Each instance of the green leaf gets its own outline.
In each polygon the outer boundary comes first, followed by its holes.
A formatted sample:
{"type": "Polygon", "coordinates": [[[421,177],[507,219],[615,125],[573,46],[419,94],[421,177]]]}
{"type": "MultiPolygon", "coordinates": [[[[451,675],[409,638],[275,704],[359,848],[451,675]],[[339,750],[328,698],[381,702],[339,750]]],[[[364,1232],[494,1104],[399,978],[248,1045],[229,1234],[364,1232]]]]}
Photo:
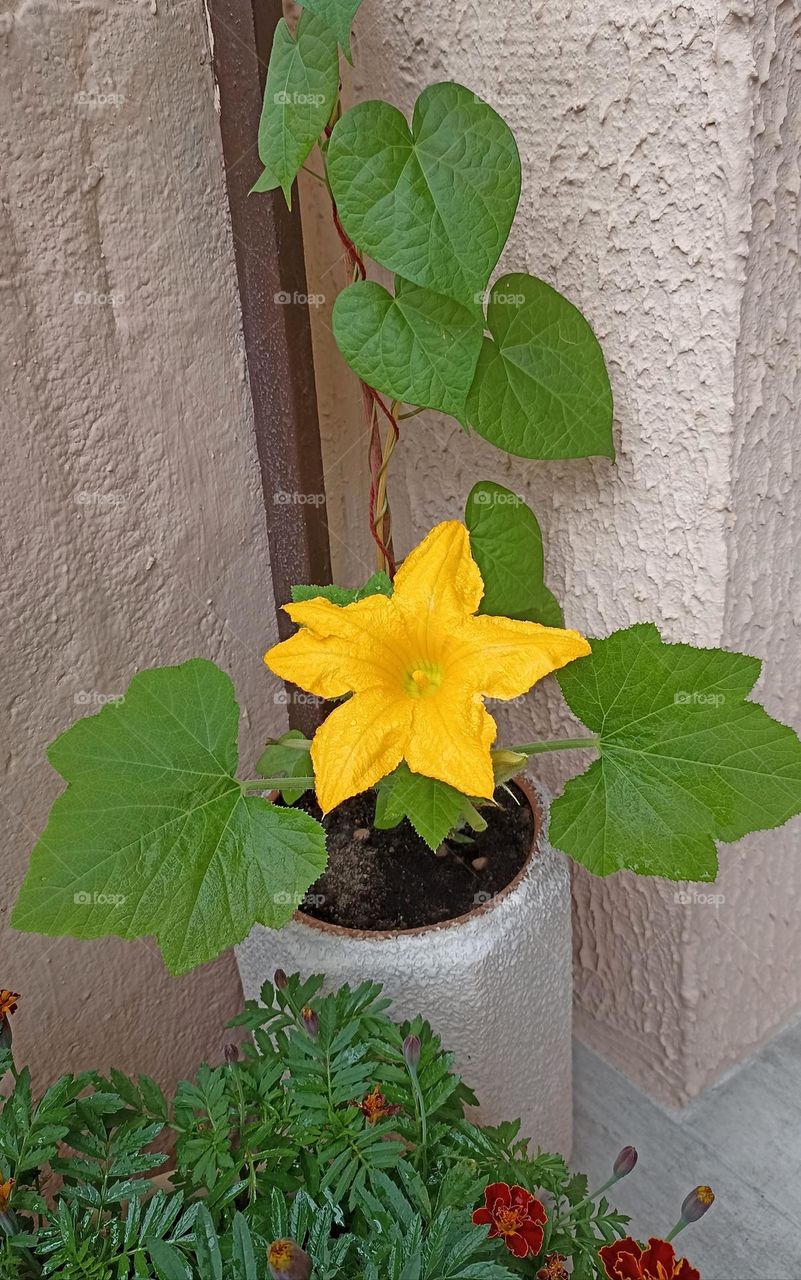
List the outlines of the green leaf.
{"type": "Polygon", "coordinates": [[[194,1231],[195,1239],[195,1247],[199,1273],[203,1280],[223,1280],[223,1266],[219,1243],[212,1218],[206,1206],[201,1204],[198,1210],[194,1231]]]}
{"type": "Polygon", "coordinates": [[[429,86],[416,101],[411,131],[402,112],[382,101],[363,102],[345,113],[333,129],[327,153],[328,176],[344,228],[359,248],[407,280],[472,307],[478,306],[511,227],[520,192],[520,160],[512,133],[497,113],[467,89],[452,82],[429,86]]]}
{"type": "Polygon", "coordinates": [[[471,550],[484,582],[485,590],[479,613],[541,623],[547,626],[562,627],[564,623],[561,607],[543,581],[544,563],[541,531],[535,515],[523,500],[506,488],[488,481],[482,481],[475,485],[467,499],[465,519],[470,535],[471,550]]]}
{"type": "Polygon", "coordinates": [[[276,28],[270,60],[258,136],[259,155],[266,168],[252,190],[262,192],[281,187],[287,202],[291,206],[291,189],[298,172],[324,129],[330,117],[339,87],[339,60],[336,36],[327,22],[309,12],[302,12],[297,27],[297,39],[293,36],[283,18],[276,28]]]}
{"type": "Polygon", "coordinates": [[[232,1255],[233,1273],[232,1280],[257,1280],[258,1275],[252,1238],[247,1222],[241,1213],[237,1212],[234,1217],[233,1224],[233,1251],[232,1255]]]}
{"type": "Polygon", "coordinates": [[[151,1260],[156,1269],[159,1280],[192,1280],[192,1270],[180,1252],[173,1246],[163,1241],[155,1240],[147,1244],[147,1249],[151,1260]]]}
{"type": "Polygon", "coordinates": [[[469,425],[494,445],[516,456],[541,459],[574,458],[596,455],[615,457],[612,439],[612,395],[603,354],[592,329],[579,310],[543,281],[520,272],[499,278],[492,287],[486,319],[492,336],[484,339],[466,410],[469,425]]]}
{"type": "Polygon", "coordinates": [[[406,816],[417,833],[434,851],[440,846],[451,830],[461,822],[467,810],[473,809],[470,799],[446,783],[411,772],[405,764],[401,764],[393,773],[379,785],[379,799],[376,825],[384,829],[397,825],[406,816]]]}
{"type": "Polygon", "coordinates": [[[145,671],[134,677],[123,700],[76,724],[50,746],[48,759],[69,785],[53,806],[46,830],[36,847],[11,921],[17,929],[89,939],[110,934],[132,939],[155,934],[169,970],[177,974],[209,960],[244,937],[255,922],[279,928],[325,865],[324,833],[318,823],[300,811],[277,807],[258,797],[244,797],[236,777],[239,711],[230,678],[212,663],[198,658],[178,666],[145,671]]]}
{"type": "MultiPolygon", "coordinates": [[[[314,777],[309,748],[290,747],[287,743],[298,740],[305,742],[304,734],[298,730],[290,730],[284,734],[275,742],[268,745],[257,763],[256,770],[258,775],[271,778],[288,777],[314,777]]],[[[304,794],[307,788],[281,787],[281,795],[285,804],[292,805],[304,794]]]]}
{"type": "Polygon", "coordinates": [[[371,576],[360,589],[348,589],[333,585],[320,586],[310,585],[295,585],[291,593],[293,602],[299,602],[322,597],[341,607],[357,602],[372,595],[380,594],[391,597],[393,589],[392,581],[386,573],[379,571],[371,576]]]}
{"type": "Polygon", "coordinates": [[[480,315],[451,299],[395,277],[395,298],[379,284],[367,280],[353,284],[337,296],[332,319],[333,334],[346,361],[364,382],[393,399],[416,406],[437,409],[462,420],[483,339],[483,321],[480,315]]]}
{"type": "Polygon", "coordinates": [[[581,721],[600,736],[601,757],[583,774],[570,782],[551,810],[550,837],[553,844],[601,876],[627,867],[639,873],[677,879],[712,881],[717,873],[716,840],[734,842],[751,831],[778,827],[801,810],[801,744],[792,730],[769,717],[761,706],[745,700],[759,676],[761,662],[745,655],[663,642],[653,624],[639,624],[592,643],[593,653],[563,669],[557,676],[567,703],[581,721]]]}
{"type": "Polygon", "coordinates": [[[353,20],[357,11],[361,4],[361,0],[304,0],[304,8],[316,14],[327,23],[335,33],[348,61],[352,62],[350,43],[350,36],[353,20]]]}

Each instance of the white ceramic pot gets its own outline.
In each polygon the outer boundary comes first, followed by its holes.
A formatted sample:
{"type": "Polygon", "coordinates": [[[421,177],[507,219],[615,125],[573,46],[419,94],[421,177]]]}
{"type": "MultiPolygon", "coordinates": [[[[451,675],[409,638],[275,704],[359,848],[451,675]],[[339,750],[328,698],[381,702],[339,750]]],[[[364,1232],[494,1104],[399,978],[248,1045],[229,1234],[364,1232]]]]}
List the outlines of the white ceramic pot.
{"type": "Polygon", "coordinates": [[[564,858],[547,844],[547,797],[540,787],[520,782],[535,814],[535,830],[528,861],[507,889],[465,915],[445,924],[391,933],[359,931],[328,925],[300,913],[279,932],[257,926],[236,951],[246,999],[258,999],[263,983],[280,967],[286,972],[325,973],[327,990],[368,979],[380,982],[392,1000],[392,1014],[398,1021],[422,1013],[441,1037],[445,1047],[455,1053],[457,1070],[477,1094],[481,1105],[474,1117],[487,1124],[521,1118],[523,1133],[544,1149],[570,1154],[572,1138],[571,961],[571,907],[569,875],[564,858]]]}

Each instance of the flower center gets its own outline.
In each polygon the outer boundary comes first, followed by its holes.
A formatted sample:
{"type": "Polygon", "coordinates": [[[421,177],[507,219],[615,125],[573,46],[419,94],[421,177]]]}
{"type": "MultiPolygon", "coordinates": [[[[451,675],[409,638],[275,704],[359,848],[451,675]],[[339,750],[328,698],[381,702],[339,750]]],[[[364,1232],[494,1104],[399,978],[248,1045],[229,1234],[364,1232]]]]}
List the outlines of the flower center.
{"type": "Polygon", "coordinates": [[[420,697],[432,694],[440,687],[442,680],[442,669],[438,664],[430,663],[422,663],[406,674],[404,681],[405,692],[413,697],[420,697]]]}
{"type": "Polygon", "coordinates": [[[503,1209],[496,1215],[496,1225],[501,1234],[506,1235],[515,1234],[521,1224],[525,1219],[526,1213],[518,1207],[516,1208],[503,1209]]]}

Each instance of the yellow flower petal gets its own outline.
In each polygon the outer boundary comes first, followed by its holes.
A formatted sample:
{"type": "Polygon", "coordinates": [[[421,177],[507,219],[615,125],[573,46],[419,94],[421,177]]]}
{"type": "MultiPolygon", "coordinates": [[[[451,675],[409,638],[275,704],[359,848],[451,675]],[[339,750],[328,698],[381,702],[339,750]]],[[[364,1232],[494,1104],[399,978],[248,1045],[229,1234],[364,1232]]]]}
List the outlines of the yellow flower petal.
{"type": "Polygon", "coordinates": [[[405,760],[412,771],[447,783],[468,796],[492,798],[495,789],[494,774],[490,750],[497,733],[496,725],[477,695],[450,687],[433,696],[416,699],[414,703],[412,727],[405,753],[405,760]]]}
{"type": "Polygon", "coordinates": [[[288,615],[301,627],[297,635],[269,650],[264,662],[278,675],[326,699],[355,695],[330,715],[315,736],[312,751],[318,797],[324,812],[373,785],[405,759],[412,771],[445,782],[468,795],[490,798],[494,789],[491,750],[497,726],[482,704],[482,697],[515,698],[553,670],[591,651],[579,633],[501,618],[473,616],[484,592],[480,572],[471,554],[466,526],[453,521],[439,524],[407,558],[396,576],[393,597],[374,596],[342,608],[321,597],[287,606],[288,615]]]}
{"type": "Polygon", "coordinates": [[[577,658],[588,655],[591,651],[588,642],[577,631],[546,627],[539,624],[486,615],[468,620],[458,637],[464,645],[460,652],[454,644],[453,671],[462,678],[473,678],[475,686],[486,696],[499,699],[515,698],[526,692],[538,681],[577,658]]]}
{"type": "Polygon", "coordinates": [[[332,712],[317,731],[312,743],[311,756],[315,774],[317,798],[323,811],[328,812],[346,799],[366,790],[395,769],[402,759],[409,736],[412,720],[411,700],[398,695],[393,700],[384,690],[371,690],[357,694],[332,712]]]}
{"type": "Polygon", "coordinates": [[[461,619],[475,612],[483,595],[484,587],[480,572],[471,554],[468,531],[459,521],[448,521],[437,525],[416,548],[409,553],[396,574],[392,602],[405,616],[414,619],[417,630],[424,636],[430,626],[443,631],[455,617],[461,619]]]}
{"type": "Polygon", "coordinates": [[[285,606],[285,610],[302,628],[297,634],[273,647],[265,654],[264,661],[275,674],[322,698],[337,698],[353,691],[380,686],[389,681],[398,683],[403,666],[403,655],[398,642],[399,627],[389,599],[382,596],[373,596],[352,605],[340,607],[321,597],[285,606]]]}

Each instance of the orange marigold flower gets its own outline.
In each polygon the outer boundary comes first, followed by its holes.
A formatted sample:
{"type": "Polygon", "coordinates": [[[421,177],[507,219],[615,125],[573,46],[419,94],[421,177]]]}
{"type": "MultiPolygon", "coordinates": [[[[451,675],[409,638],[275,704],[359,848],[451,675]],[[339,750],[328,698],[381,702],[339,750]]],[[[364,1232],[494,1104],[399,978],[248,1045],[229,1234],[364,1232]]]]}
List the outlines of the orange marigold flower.
{"type": "Polygon", "coordinates": [[[543,1205],[523,1187],[499,1182],[486,1186],[484,1194],[484,1205],[473,1212],[472,1220],[475,1225],[490,1225],[489,1238],[502,1238],[507,1248],[515,1257],[522,1258],[539,1254],[544,1238],[543,1225],[548,1219],[543,1205]]]}
{"type": "Polygon", "coordinates": [[[15,1183],[13,1179],[9,1179],[6,1181],[0,1181],[0,1213],[4,1213],[8,1210],[9,1204],[15,1183]]]}
{"type": "Polygon", "coordinates": [[[598,1251],[607,1275],[612,1280],[701,1280],[700,1273],[684,1258],[677,1258],[672,1244],[658,1238],[650,1238],[646,1249],[633,1239],[628,1237],[603,1247],[598,1251]]]}
{"type": "Polygon", "coordinates": [[[374,1125],[381,1119],[399,1114],[403,1110],[401,1106],[389,1103],[383,1094],[379,1085],[375,1086],[361,1102],[354,1102],[353,1105],[357,1106],[367,1120],[370,1125],[374,1125]]]}
{"type": "Polygon", "coordinates": [[[8,1016],[16,1012],[20,998],[19,994],[6,989],[0,989],[0,1022],[8,1016]]]}

